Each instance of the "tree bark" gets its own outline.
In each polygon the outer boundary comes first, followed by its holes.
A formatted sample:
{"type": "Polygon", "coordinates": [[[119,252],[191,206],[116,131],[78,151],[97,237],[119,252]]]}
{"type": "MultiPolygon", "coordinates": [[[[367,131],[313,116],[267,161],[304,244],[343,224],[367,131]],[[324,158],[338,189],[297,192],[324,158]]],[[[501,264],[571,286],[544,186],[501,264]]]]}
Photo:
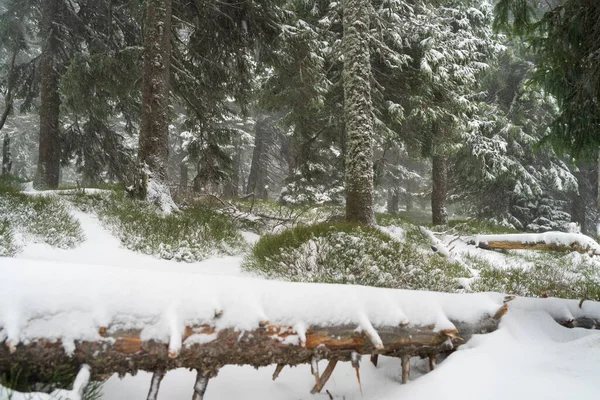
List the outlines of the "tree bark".
{"type": "Polygon", "coordinates": [[[400,199],[398,187],[393,187],[395,188],[390,188],[388,193],[387,210],[388,214],[392,214],[394,215],[398,214],[399,204],[400,199]]]}
{"type": "Polygon", "coordinates": [[[446,202],[448,186],[448,175],[447,156],[444,152],[440,154],[434,154],[432,162],[432,179],[433,183],[431,200],[432,210],[432,221],[433,225],[445,225],[448,223],[448,219],[446,207],[446,202]]]}
{"type": "Polygon", "coordinates": [[[2,162],[2,173],[3,175],[11,173],[12,163],[10,148],[10,138],[8,134],[5,134],[3,141],[2,162]]]}
{"type": "Polygon", "coordinates": [[[451,351],[455,346],[463,343],[474,334],[488,333],[496,330],[507,309],[506,304],[494,315],[482,315],[478,322],[469,324],[459,321],[453,321],[457,329],[436,331],[434,326],[375,326],[376,338],[358,331],[356,325],[313,326],[306,330],[304,341],[292,326],[264,324],[253,330],[241,331],[231,328],[218,331],[211,325],[187,326],[180,340],[182,345],[178,353],[170,352],[168,343],[142,339],[140,330],[123,330],[100,327],[99,334],[103,339],[95,341],[75,341],[72,355],[65,354],[61,340],[41,339],[13,346],[9,343],[0,343],[0,374],[25,365],[30,373],[36,373],[43,377],[52,375],[58,366],[78,366],[84,363],[89,364],[95,377],[116,373],[134,373],[138,370],[153,371],[165,371],[176,368],[189,368],[198,370],[206,377],[214,377],[223,365],[251,365],[257,367],[275,364],[293,365],[311,363],[313,358],[346,361],[352,360],[353,353],[364,354],[382,354],[394,357],[406,355],[426,357],[430,354],[451,351]]]}
{"type": "Polygon", "coordinates": [[[59,0],[43,0],[41,4],[42,15],[40,28],[42,40],[42,50],[39,67],[40,75],[40,128],[38,164],[35,182],[37,187],[47,189],[53,189],[58,187],[60,170],[60,139],[59,116],[60,111],[59,80],[60,76],[57,69],[59,45],[55,26],[59,18],[59,0]]]}
{"type": "Polygon", "coordinates": [[[600,235],[600,152],[599,152],[597,157],[596,168],[596,228],[595,234],[598,238],[600,235]]]}
{"type": "Polygon", "coordinates": [[[264,199],[268,199],[267,180],[267,160],[268,154],[267,150],[268,146],[268,141],[272,139],[270,134],[271,130],[269,118],[263,116],[259,116],[256,121],[255,126],[255,140],[251,167],[246,188],[246,193],[255,193],[255,198],[264,199]]]}
{"type": "Polygon", "coordinates": [[[146,0],[146,33],[144,47],[144,68],[142,84],[142,109],[139,142],[139,160],[142,165],[147,165],[153,178],[163,184],[167,178],[170,88],[171,27],[172,5],[172,0],[146,0]]]}
{"type": "Polygon", "coordinates": [[[240,179],[241,159],[242,151],[240,143],[241,139],[237,137],[234,141],[234,153],[232,157],[232,171],[231,175],[225,185],[224,192],[224,196],[234,198],[239,196],[239,185],[240,179]]]}
{"type": "Polygon", "coordinates": [[[369,42],[369,10],[370,2],[366,0],[344,0],[343,7],[343,32],[344,70],[343,75],[344,97],[344,111],[346,134],[345,174],[346,178],[346,221],[370,225],[375,223],[373,207],[373,151],[372,147],[373,133],[373,123],[370,81],[371,77],[369,42]]]}
{"type": "Polygon", "coordinates": [[[187,191],[187,188],[189,180],[189,175],[188,171],[189,171],[187,164],[185,162],[181,162],[180,167],[180,177],[179,184],[181,192],[184,193],[187,191]]]}
{"type": "Polygon", "coordinates": [[[583,162],[579,162],[578,165],[578,170],[575,174],[578,185],[578,191],[573,195],[572,212],[572,217],[573,221],[579,224],[580,232],[585,233],[587,232],[586,212],[587,206],[587,195],[585,166],[583,162]]]}

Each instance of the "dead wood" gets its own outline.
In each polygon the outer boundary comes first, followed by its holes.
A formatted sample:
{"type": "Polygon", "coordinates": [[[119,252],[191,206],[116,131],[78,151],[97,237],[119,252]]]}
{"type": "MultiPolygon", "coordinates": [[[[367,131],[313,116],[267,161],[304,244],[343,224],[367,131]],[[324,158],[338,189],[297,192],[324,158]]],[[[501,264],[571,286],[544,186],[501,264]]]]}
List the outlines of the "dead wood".
{"type": "Polygon", "coordinates": [[[94,377],[100,377],[115,373],[122,375],[129,373],[135,374],[139,370],[151,371],[181,368],[195,369],[210,377],[215,376],[223,365],[251,365],[257,367],[275,364],[292,365],[311,363],[313,358],[343,361],[351,361],[353,352],[376,356],[380,354],[395,357],[406,355],[426,357],[432,354],[449,351],[475,334],[491,332],[497,329],[500,317],[506,312],[504,307],[496,315],[483,317],[476,323],[453,322],[457,330],[436,331],[434,326],[422,326],[406,325],[374,327],[381,343],[376,344],[363,332],[359,332],[356,325],[324,326],[312,326],[305,331],[305,342],[301,342],[300,337],[293,327],[264,322],[254,330],[241,332],[234,329],[225,329],[218,331],[211,325],[188,326],[183,333],[181,351],[169,354],[169,343],[142,339],[140,330],[125,330],[110,326],[99,329],[99,339],[94,341],[75,340],[73,354],[65,354],[61,340],[40,339],[17,344],[6,341],[0,343],[0,375],[20,365],[42,376],[51,376],[58,366],[70,366],[77,367],[85,363],[90,365],[94,377]]]}
{"type": "Polygon", "coordinates": [[[491,241],[487,242],[479,242],[477,247],[487,250],[535,250],[546,251],[567,252],[571,252],[575,251],[581,253],[588,253],[592,250],[587,246],[583,246],[577,243],[573,243],[570,245],[553,243],[537,242],[506,241],[505,241],[491,241]]]}
{"type": "Polygon", "coordinates": [[[336,366],[338,361],[336,360],[331,360],[328,364],[321,377],[318,378],[317,382],[311,391],[311,394],[320,393],[322,389],[325,385],[331,376],[336,366]]]}

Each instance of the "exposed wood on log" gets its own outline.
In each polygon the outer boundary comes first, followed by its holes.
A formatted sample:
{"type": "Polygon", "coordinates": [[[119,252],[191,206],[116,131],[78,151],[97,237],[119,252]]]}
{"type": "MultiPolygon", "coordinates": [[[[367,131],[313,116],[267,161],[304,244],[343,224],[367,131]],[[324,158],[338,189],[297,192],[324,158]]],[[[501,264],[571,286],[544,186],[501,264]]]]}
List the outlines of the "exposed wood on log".
{"type": "Polygon", "coordinates": [[[157,400],[159,391],[160,385],[166,373],[164,369],[159,369],[154,371],[151,381],[151,383],[149,391],[147,398],[147,400],[157,400]]]}
{"type": "Polygon", "coordinates": [[[379,366],[378,365],[378,359],[379,355],[377,354],[372,354],[370,358],[370,360],[375,367],[379,366]]]}
{"type": "Polygon", "coordinates": [[[356,375],[359,386],[360,391],[362,394],[362,388],[359,369],[360,369],[360,363],[361,355],[355,352],[352,352],[351,357],[351,362],[352,366],[355,370],[356,375]]]}
{"type": "Polygon", "coordinates": [[[335,360],[330,360],[327,366],[322,375],[318,380],[318,381],[312,389],[310,394],[320,393],[322,389],[325,385],[331,376],[336,366],[338,361],[334,359],[335,360]]]}
{"type": "Polygon", "coordinates": [[[499,320],[489,315],[472,324],[452,320],[457,330],[435,331],[435,326],[380,326],[374,328],[384,347],[378,349],[356,325],[345,325],[324,327],[312,326],[305,330],[306,342],[302,345],[298,333],[292,326],[266,324],[254,330],[241,332],[231,328],[218,331],[211,325],[187,326],[181,334],[182,346],[176,358],[169,358],[168,343],[142,339],[140,330],[126,330],[111,326],[99,328],[99,339],[94,341],[75,340],[72,355],[65,354],[61,340],[41,339],[16,345],[11,343],[0,343],[0,374],[21,364],[41,376],[48,376],[61,364],[77,367],[84,363],[90,364],[95,377],[116,373],[122,375],[140,370],[155,371],[157,367],[167,370],[178,368],[196,369],[212,377],[223,365],[250,365],[258,367],[276,364],[294,365],[310,363],[313,358],[343,361],[350,361],[352,353],[374,355],[380,354],[396,357],[407,354],[422,357],[450,350],[475,334],[491,332],[497,328],[499,320]]]}
{"type": "Polygon", "coordinates": [[[286,365],[284,364],[277,364],[277,365],[272,377],[273,380],[276,380],[279,375],[284,367],[286,365]]]}
{"type": "Polygon", "coordinates": [[[410,356],[404,354],[401,358],[402,378],[402,383],[405,384],[409,382],[410,378],[410,356]]]}
{"type": "Polygon", "coordinates": [[[209,376],[205,375],[201,371],[197,371],[197,375],[196,380],[194,386],[194,393],[192,399],[193,400],[203,400],[207,387],[209,379],[209,376]]]}
{"type": "Polygon", "coordinates": [[[482,242],[477,243],[479,248],[487,250],[538,250],[545,251],[568,252],[575,251],[581,253],[590,253],[591,249],[587,246],[583,246],[577,243],[573,243],[570,245],[553,243],[539,242],[502,241],[491,241],[486,243],[482,242]]]}
{"type": "Polygon", "coordinates": [[[319,359],[315,356],[313,356],[311,360],[311,372],[315,379],[315,388],[316,386],[318,392],[322,391],[322,386],[319,372],[318,363],[319,359]]]}
{"type": "Polygon", "coordinates": [[[434,354],[430,354],[429,357],[429,367],[430,371],[433,371],[435,368],[436,363],[437,365],[437,356],[434,354]]]}

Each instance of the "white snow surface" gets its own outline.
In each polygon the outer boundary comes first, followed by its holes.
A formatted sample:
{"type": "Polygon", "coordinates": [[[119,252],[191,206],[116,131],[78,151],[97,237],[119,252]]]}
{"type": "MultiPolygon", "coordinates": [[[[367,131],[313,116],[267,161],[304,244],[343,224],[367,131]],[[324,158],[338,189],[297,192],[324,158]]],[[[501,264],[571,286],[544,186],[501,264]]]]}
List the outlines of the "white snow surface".
{"type": "MultiPolygon", "coordinates": [[[[174,340],[185,324],[212,322],[215,310],[223,310],[223,316],[216,321],[218,328],[254,329],[261,320],[293,324],[299,328],[313,324],[354,323],[361,326],[367,321],[376,326],[409,321],[414,324],[435,324],[438,329],[452,328],[450,319],[473,320],[483,313],[493,313],[500,307],[505,295],[496,293],[461,295],[370,288],[358,286],[303,284],[266,281],[243,276],[239,267],[241,257],[230,257],[189,264],[156,259],[127,250],[89,214],[72,211],[81,223],[87,240],[75,250],[61,250],[38,244],[27,245],[18,258],[0,258],[0,336],[0,341],[7,339],[13,344],[38,337],[62,339],[67,351],[72,350],[74,339],[99,339],[98,328],[112,322],[124,326],[146,326],[143,335],[167,342],[176,347],[181,341],[174,340]]],[[[509,311],[496,332],[474,337],[439,365],[435,371],[425,374],[427,362],[413,359],[412,383],[400,385],[399,359],[381,357],[377,369],[364,357],[361,364],[361,391],[350,363],[340,363],[325,388],[336,399],[386,400],[399,399],[439,400],[490,399],[596,399],[600,383],[600,334],[594,331],[565,328],[555,323],[553,318],[569,319],[584,315],[600,319],[600,304],[586,300],[580,309],[578,300],[518,298],[508,303],[509,311]]],[[[271,381],[272,368],[226,366],[208,385],[206,399],[329,399],[329,394],[309,395],[314,380],[308,364],[293,368],[285,367],[276,382],[271,381]]],[[[151,374],[141,372],[134,377],[111,377],[103,387],[105,400],[146,398],[151,374]]],[[[164,400],[190,399],[196,372],[177,370],[167,373],[157,398],[164,400]]],[[[33,397],[12,393],[12,399],[49,399],[48,395],[33,397]]],[[[0,399],[10,399],[8,392],[0,387],[0,399]]]]}

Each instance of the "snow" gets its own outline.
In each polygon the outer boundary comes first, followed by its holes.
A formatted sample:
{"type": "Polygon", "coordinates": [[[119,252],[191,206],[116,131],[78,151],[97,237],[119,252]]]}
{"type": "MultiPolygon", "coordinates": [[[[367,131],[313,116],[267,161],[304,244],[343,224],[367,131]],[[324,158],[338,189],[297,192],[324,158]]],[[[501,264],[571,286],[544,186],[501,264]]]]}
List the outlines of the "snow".
{"type": "MultiPolygon", "coordinates": [[[[0,258],[2,300],[0,304],[0,340],[7,339],[12,344],[39,337],[62,339],[67,351],[72,350],[74,338],[99,340],[98,328],[112,321],[120,327],[146,326],[141,336],[164,341],[174,353],[183,345],[180,338],[184,324],[213,321],[215,310],[223,310],[217,328],[253,329],[262,320],[291,324],[299,335],[290,339],[290,344],[304,341],[306,328],[312,324],[354,323],[358,328],[372,333],[373,326],[410,322],[414,324],[435,325],[437,329],[452,329],[451,319],[472,321],[483,313],[494,313],[503,303],[504,295],[499,293],[451,294],[380,289],[359,286],[288,283],[255,279],[243,275],[239,267],[242,258],[231,257],[184,265],[171,261],[156,259],[127,250],[89,214],[72,210],[73,215],[79,220],[87,240],[75,249],[63,250],[40,244],[27,244],[17,258],[0,258]]],[[[325,388],[335,399],[390,400],[399,398],[428,400],[484,398],[494,400],[543,398],[548,399],[596,399],[600,369],[600,334],[594,331],[565,328],[555,323],[553,318],[570,319],[584,316],[600,318],[600,304],[587,300],[580,308],[578,300],[516,298],[508,303],[509,311],[496,332],[476,336],[438,365],[435,371],[426,374],[426,360],[412,359],[412,383],[400,385],[399,359],[380,357],[378,368],[367,362],[361,363],[361,389],[350,363],[339,363],[325,388]]],[[[289,399],[328,398],[327,393],[311,396],[309,392],[314,383],[309,364],[293,368],[285,367],[275,383],[270,378],[275,367],[256,370],[250,367],[226,366],[208,385],[206,399],[289,399]]],[[[102,388],[106,400],[127,400],[147,396],[151,374],[141,371],[137,376],[111,377],[102,388]]],[[[176,370],[168,373],[162,383],[158,399],[178,400],[191,398],[196,377],[195,371],[176,370]]],[[[438,244],[443,244],[454,257],[460,258],[461,251],[476,251],[499,259],[496,253],[483,251],[458,241],[450,246],[442,239],[438,244]]],[[[0,388],[0,398],[47,400],[49,395],[23,395],[0,388]]],[[[212,341],[215,334],[187,338],[186,343],[212,341]]],[[[244,232],[245,240],[252,241],[259,237],[244,232]]],[[[319,364],[321,372],[327,363],[322,360],[319,364]]],[[[405,233],[399,229],[395,234],[400,238],[405,233]]]]}

